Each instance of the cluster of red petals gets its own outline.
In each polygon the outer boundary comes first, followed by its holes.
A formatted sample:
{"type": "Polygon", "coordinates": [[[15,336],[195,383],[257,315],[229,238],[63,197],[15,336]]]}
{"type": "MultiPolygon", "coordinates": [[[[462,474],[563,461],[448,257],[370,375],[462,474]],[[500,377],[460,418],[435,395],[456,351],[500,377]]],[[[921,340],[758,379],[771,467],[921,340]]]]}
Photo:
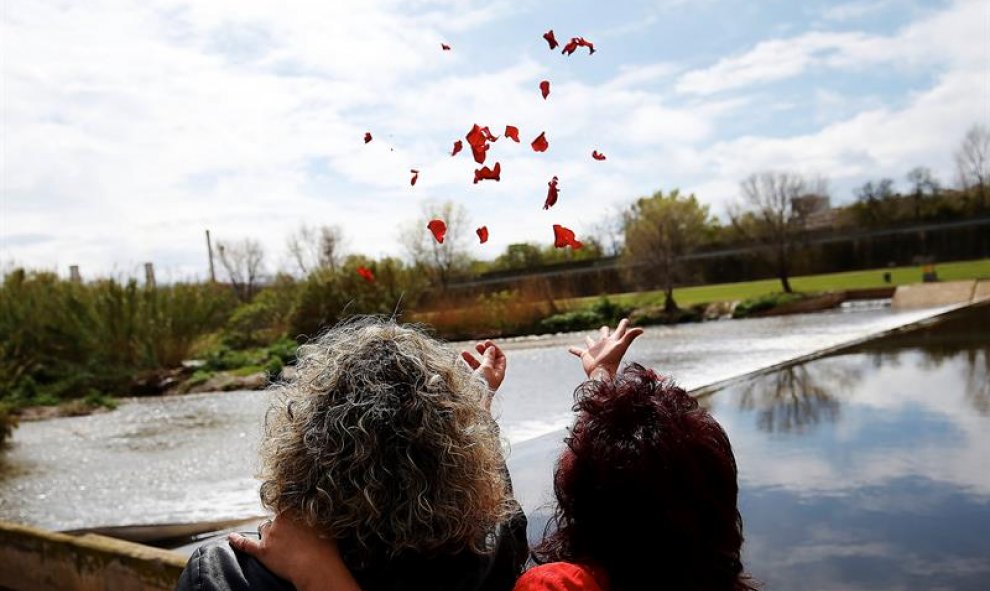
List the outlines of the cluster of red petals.
{"type": "Polygon", "coordinates": [[[414,186],[418,180],[419,170],[415,169],[411,169],[412,176],[410,180],[410,186],[414,186]]]}
{"type": "Polygon", "coordinates": [[[364,266],[360,266],[357,270],[358,275],[359,275],[369,283],[372,283],[376,280],[371,270],[364,266]]]}
{"type": "Polygon", "coordinates": [[[443,43],[441,43],[441,46],[442,50],[446,51],[450,51],[451,50],[451,46],[447,44],[443,43]]]}
{"type": "Polygon", "coordinates": [[[563,55],[571,55],[579,47],[587,47],[589,50],[589,55],[595,53],[594,44],[581,37],[573,37],[564,47],[562,51],[563,55]]]}
{"type": "Polygon", "coordinates": [[[606,160],[606,156],[596,150],[593,150],[592,155],[593,159],[600,161],[606,160]]]}
{"type": "Polygon", "coordinates": [[[489,148],[488,142],[495,142],[499,137],[492,135],[488,127],[484,127],[474,124],[471,130],[466,134],[465,138],[471,148],[475,161],[479,164],[484,164],[486,153],[489,148]]]}
{"type": "Polygon", "coordinates": [[[558,177],[554,176],[550,182],[548,182],[548,192],[543,209],[546,210],[553,206],[557,201],[559,195],[558,182],[558,177]]]}
{"type": "Polygon", "coordinates": [[[489,180],[500,181],[500,163],[497,161],[492,169],[486,166],[475,170],[474,175],[474,184],[476,184],[482,180],[489,180]]]}
{"type": "Polygon", "coordinates": [[[548,147],[548,142],[545,136],[545,132],[541,132],[541,134],[536,138],[535,138],[531,144],[533,150],[537,152],[545,152],[548,147]]]}
{"type": "Polygon", "coordinates": [[[477,228],[476,232],[479,238],[481,244],[487,243],[489,236],[489,232],[486,225],[481,227],[477,228]]]}
{"type": "Polygon", "coordinates": [[[441,244],[444,242],[444,239],[447,228],[445,222],[439,219],[432,219],[427,225],[427,227],[434,237],[437,242],[441,244]]]}
{"type": "Polygon", "coordinates": [[[554,50],[559,44],[555,37],[553,30],[552,29],[547,31],[547,32],[543,34],[543,38],[547,41],[550,50],[554,50]]]}
{"type": "Polygon", "coordinates": [[[542,80],[539,85],[541,92],[543,98],[546,99],[550,92],[550,82],[547,80],[542,80]]]}
{"type": "Polygon", "coordinates": [[[513,140],[518,143],[520,142],[519,135],[519,131],[517,127],[510,125],[506,125],[504,136],[513,140]]]}
{"type": "Polygon", "coordinates": [[[454,156],[462,150],[463,146],[463,142],[460,140],[456,140],[453,145],[453,150],[452,148],[451,156],[454,156]]]}
{"type": "Polygon", "coordinates": [[[368,143],[373,140],[372,135],[369,131],[364,134],[364,143],[368,143]]]}
{"type": "Polygon", "coordinates": [[[554,246],[558,248],[570,247],[575,250],[582,248],[583,243],[577,240],[573,231],[558,224],[553,224],[554,238],[554,246]]]}

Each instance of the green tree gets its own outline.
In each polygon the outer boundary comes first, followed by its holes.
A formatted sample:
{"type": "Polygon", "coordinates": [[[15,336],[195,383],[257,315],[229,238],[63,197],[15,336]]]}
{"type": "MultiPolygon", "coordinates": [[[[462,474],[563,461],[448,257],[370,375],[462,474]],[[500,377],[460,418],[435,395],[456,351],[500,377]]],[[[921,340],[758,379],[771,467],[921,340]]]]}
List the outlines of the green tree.
{"type": "Polygon", "coordinates": [[[700,204],[694,195],[684,196],[676,189],[665,195],[660,190],[649,197],[639,198],[624,214],[624,235],[625,249],[622,256],[626,264],[641,268],[648,274],[661,278],[665,295],[664,309],[669,312],[677,310],[677,305],[673,295],[673,287],[683,276],[682,258],[693,251],[708,238],[714,223],[709,214],[708,206],[700,204]]]}

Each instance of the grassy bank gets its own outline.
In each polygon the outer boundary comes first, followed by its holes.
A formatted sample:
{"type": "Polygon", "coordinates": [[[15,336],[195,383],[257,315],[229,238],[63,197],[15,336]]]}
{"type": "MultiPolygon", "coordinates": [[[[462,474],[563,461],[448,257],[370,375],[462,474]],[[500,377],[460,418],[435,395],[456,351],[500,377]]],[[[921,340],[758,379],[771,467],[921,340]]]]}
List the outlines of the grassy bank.
{"type": "MultiPolygon", "coordinates": [[[[792,277],[791,282],[794,291],[812,293],[904,285],[918,283],[922,281],[922,268],[918,266],[907,266],[828,274],[792,277]],[[884,272],[891,273],[891,283],[886,283],[883,277],[884,272]]],[[[680,307],[689,307],[704,303],[753,299],[782,291],[777,279],[755,281],[686,287],[674,289],[674,297],[680,307]]],[[[939,280],[944,281],[990,278],[990,259],[975,260],[938,264],[936,270],[939,280]]],[[[663,291],[653,291],[609,295],[609,300],[620,307],[635,308],[659,305],[663,302],[663,291]]],[[[601,299],[597,296],[566,300],[563,305],[570,308],[581,308],[593,306],[601,299]]]]}

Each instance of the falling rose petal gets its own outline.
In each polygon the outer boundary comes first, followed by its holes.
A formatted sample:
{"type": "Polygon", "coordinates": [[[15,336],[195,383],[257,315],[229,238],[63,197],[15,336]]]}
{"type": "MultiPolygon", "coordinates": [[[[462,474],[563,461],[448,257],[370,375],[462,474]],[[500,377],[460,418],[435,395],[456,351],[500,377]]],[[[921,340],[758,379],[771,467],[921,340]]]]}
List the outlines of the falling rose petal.
{"type": "Polygon", "coordinates": [[[442,50],[446,51],[450,51],[451,50],[451,46],[447,44],[443,43],[441,43],[441,46],[442,50]]]}
{"type": "Polygon", "coordinates": [[[491,142],[496,142],[500,137],[492,134],[488,126],[483,127],[479,130],[483,135],[485,140],[491,142]]]}
{"type": "Polygon", "coordinates": [[[489,232],[486,226],[481,227],[477,228],[476,232],[479,237],[480,243],[483,244],[487,242],[489,237],[489,232]]]}
{"type": "Polygon", "coordinates": [[[537,152],[545,152],[548,147],[548,142],[545,136],[545,132],[541,132],[541,133],[531,144],[533,150],[537,152]]]}
{"type": "Polygon", "coordinates": [[[547,80],[542,80],[539,85],[541,92],[543,98],[546,99],[550,92],[550,82],[547,80]]]}
{"type": "Polygon", "coordinates": [[[410,186],[414,186],[418,180],[419,170],[415,169],[411,169],[412,176],[410,180],[410,186]]]}
{"type": "Polygon", "coordinates": [[[494,168],[490,169],[489,167],[485,166],[480,169],[476,169],[474,173],[474,184],[476,184],[482,180],[489,180],[500,181],[500,163],[496,161],[494,168]]]}
{"type": "Polygon", "coordinates": [[[375,278],[371,270],[363,266],[359,266],[357,270],[358,274],[369,283],[374,283],[375,278]]]}
{"type": "Polygon", "coordinates": [[[553,206],[557,201],[559,195],[558,182],[558,177],[554,176],[548,184],[548,192],[543,209],[546,210],[553,206]]]}
{"type": "Polygon", "coordinates": [[[547,32],[543,34],[543,38],[547,41],[550,50],[554,50],[559,44],[555,37],[553,30],[552,29],[547,31],[547,32]]]}
{"type": "Polygon", "coordinates": [[[581,37],[574,37],[565,45],[562,51],[563,55],[569,55],[573,54],[577,47],[587,47],[590,55],[595,53],[594,44],[581,37]]]}
{"type": "Polygon", "coordinates": [[[592,155],[593,159],[600,161],[602,161],[606,160],[606,156],[596,150],[593,150],[592,155]]]}
{"type": "Polygon", "coordinates": [[[513,140],[518,143],[520,142],[519,135],[519,131],[517,127],[511,125],[507,125],[505,129],[504,136],[513,140]]]}
{"type": "Polygon", "coordinates": [[[476,163],[480,164],[484,163],[489,146],[487,143],[480,146],[471,145],[471,147],[473,156],[476,163]]]}
{"type": "Polygon", "coordinates": [[[439,219],[432,219],[427,225],[427,227],[434,237],[437,242],[441,244],[444,242],[444,238],[447,228],[445,222],[439,219]]]}
{"type": "Polygon", "coordinates": [[[487,137],[492,135],[488,130],[486,134],[487,127],[482,129],[479,125],[475,124],[465,137],[468,143],[471,147],[474,160],[479,164],[483,164],[485,160],[487,151],[489,147],[487,137]]]}
{"type": "Polygon", "coordinates": [[[582,248],[583,244],[577,240],[573,231],[558,224],[553,224],[554,238],[554,247],[559,248],[570,247],[575,250],[582,248]]]}
{"type": "Polygon", "coordinates": [[[373,138],[371,133],[367,131],[364,135],[364,143],[369,143],[373,138]]]}
{"type": "Polygon", "coordinates": [[[452,148],[451,156],[454,156],[462,150],[463,146],[463,142],[460,140],[456,140],[453,145],[453,150],[452,148]]]}

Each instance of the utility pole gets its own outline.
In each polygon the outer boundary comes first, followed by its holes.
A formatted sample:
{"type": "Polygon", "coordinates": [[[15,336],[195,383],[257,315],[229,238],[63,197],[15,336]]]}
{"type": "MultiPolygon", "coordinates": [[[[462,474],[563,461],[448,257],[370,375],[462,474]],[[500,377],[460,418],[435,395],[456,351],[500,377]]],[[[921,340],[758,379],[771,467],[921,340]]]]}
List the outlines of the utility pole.
{"type": "Polygon", "coordinates": [[[210,235],[210,231],[207,229],[205,232],[208,251],[209,263],[210,279],[211,283],[216,283],[215,275],[215,271],[213,253],[210,235]]]}
{"type": "Polygon", "coordinates": [[[156,281],[155,277],[154,266],[152,262],[146,262],[144,265],[146,282],[145,283],[146,288],[156,288],[156,281]]]}

